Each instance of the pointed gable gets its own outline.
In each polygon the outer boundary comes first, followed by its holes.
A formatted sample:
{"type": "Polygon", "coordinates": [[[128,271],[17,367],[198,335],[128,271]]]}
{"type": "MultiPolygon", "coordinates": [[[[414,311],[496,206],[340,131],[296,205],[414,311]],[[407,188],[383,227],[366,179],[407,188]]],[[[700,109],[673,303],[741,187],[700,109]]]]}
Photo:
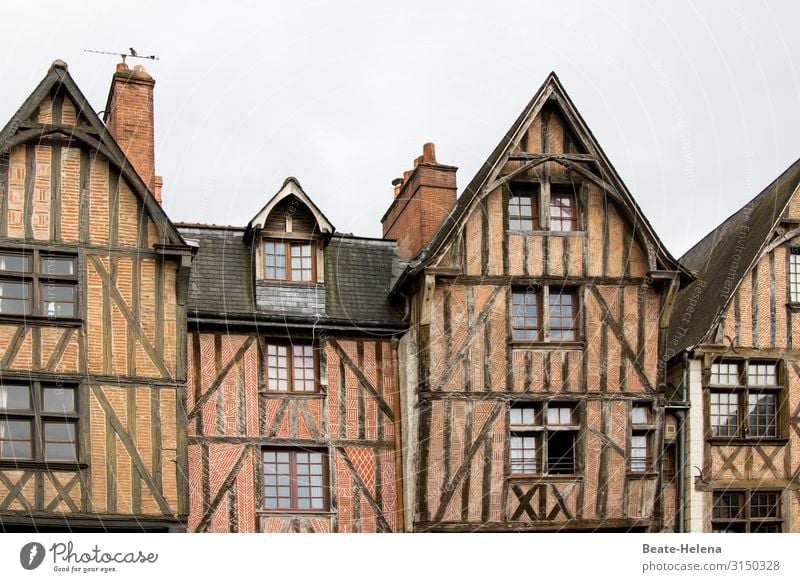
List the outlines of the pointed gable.
{"type": "Polygon", "coordinates": [[[16,146],[27,143],[37,143],[43,139],[57,136],[98,152],[110,166],[118,170],[126,188],[137,198],[146,209],[156,226],[158,241],[163,244],[184,246],[184,241],[160,205],[131,165],[69,73],[65,62],[56,59],[46,75],[0,132],[0,155],[8,155],[16,146]]]}
{"type": "Polygon", "coordinates": [[[726,308],[764,250],[772,241],[773,234],[790,205],[798,198],[795,194],[800,184],[800,159],[788,168],[773,182],[743,207],[710,232],[685,254],[680,260],[685,266],[696,272],[696,281],[682,290],[678,295],[670,324],[668,348],[673,356],[698,344],[715,341],[710,337],[726,308]]]}
{"type": "Polygon", "coordinates": [[[293,216],[297,211],[301,220],[309,217],[314,223],[312,231],[324,235],[332,235],[335,229],[328,219],[305,192],[297,179],[288,176],[279,190],[265,205],[248,224],[247,228],[250,232],[263,229],[268,226],[271,219],[278,215],[282,218],[286,216],[293,216]],[[298,202],[302,207],[298,213],[298,202]]]}

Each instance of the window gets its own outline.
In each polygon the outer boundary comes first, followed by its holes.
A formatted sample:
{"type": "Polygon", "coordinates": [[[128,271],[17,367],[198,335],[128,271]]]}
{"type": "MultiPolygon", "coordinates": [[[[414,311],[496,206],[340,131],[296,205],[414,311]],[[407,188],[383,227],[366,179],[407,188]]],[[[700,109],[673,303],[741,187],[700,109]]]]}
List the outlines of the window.
{"type": "Polygon", "coordinates": [[[579,426],[579,422],[575,405],[564,403],[546,403],[542,404],[521,404],[512,406],[509,413],[511,474],[574,474],[576,470],[576,455],[575,450],[579,426]]]}
{"type": "Polygon", "coordinates": [[[712,516],[712,531],[717,532],[742,532],[765,533],[778,533],[782,531],[781,493],[777,491],[738,491],[726,490],[714,493],[712,516]]]}
{"type": "Polygon", "coordinates": [[[577,215],[577,206],[575,193],[571,186],[563,187],[553,185],[551,190],[550,205],[550,231],[566,232],[578,230],[577,215]]]}
{"type": "Polygon", "coordinates": [[[10,251],[0,251],[0,314],[14,315],[43,316],[53,318],[70,318],[77,317],[77,259],[74,255],[68,256],[48,254],[37,250],[24,252],[10,251]]]}
{"type": "Polygon", "coordinates": [[[266,449],[262,451],[263,469],[263,509],[272,510],[324,511],[328,508],[327,481],[327,453],[321,450],[305,449],[266,449]]]}
{"type": "Polygon", "coordinates": [[[649,404],[637,403],[633,403],[631,407],[631,435],[630,458],[630,471],[642,473],[652,470],[652,440],[655,427],[651,417],[651,410],[649,404]]]}
{"type": "Polygon", "coordinates": [[[709,424],[712,437],[743,438],[779,438],[779,405],[782,387],[779,382],[777,364],[773,362],[749,361],[751,362],[719,362],[712,365],[710,377],[709,412],[709,424]]]}
{"type": "Polygon", "coordinates": [[[310,282],[314,280],[315,272],[315,263],[314,242],[297,242],[265,240],[263,245],[264,257],[264,279],[303,282],[310,282]]]}
{"type": "Polygon", "coordinates": [[[545,287],[540,288],[512,291],[512,339],[516,341],[575,341],[577,337],[577,314],[576,295],[573,291],[556,290],[545,287]],[[544,308],[542,299],[547,297],[548,308],[544,308]],[[541,315],[547,314],[546,318],[541,315]]]}
{"type": "Polygon", "coordinates": [[[31,384],[10,382],[0,385],[0,461],[41,461],[54,462],[58,461],[73,462],[78,461],[77,434],[77,400],[75,387],[52,386],[35,382],[31,384]]]}
{"type": "Polygon", "coordinates": [[[789,287],[790,303],[800,303],[800,247],[795,247],[790,250],[789,275],[789,287]]]}
{"type": "Polygon", "coordinates": [[[538,186],[534,184],[513,184],[508,202],[509,231],[531,231],[539,228],[538,209],[538,186]]]}
{"type": "Polygon", "coordinates": [[[306,344],[276,344],[268,343],[265,350],[267,359],[266,366],[267,389],[273,391],[312,392],[317,390],[317,380],[315,356],[313,346],[306,344]]]}

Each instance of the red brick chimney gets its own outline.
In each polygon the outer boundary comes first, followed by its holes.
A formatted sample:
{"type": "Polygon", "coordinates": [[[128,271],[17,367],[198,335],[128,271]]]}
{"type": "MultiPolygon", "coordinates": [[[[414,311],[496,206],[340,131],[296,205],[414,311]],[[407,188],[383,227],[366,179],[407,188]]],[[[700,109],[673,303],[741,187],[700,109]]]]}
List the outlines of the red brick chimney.
{"type": "Polygon", "coordinates": [[[434,143],[426,143],[423,147],[423,155],[415,159],[413,169],[405,172],[403,178],[393,180],[395,198],[381,221],[383,226],[383,238],[397,240],[400,260],[411,260],[427,245],[456,202],[456,167],[437,163],[434,143]]]}
{"type": "Polygon", "coordinates": [[[137,65],[131,70],[125,62],[117,64],[110,90],[104,118],[108,130],[115,139],[136,171],[160,203],[161,195],[162,178],[155,175],[154,160],[154,124],[153,101],[154,79],[147,73],[142,65],[137,65]]]}

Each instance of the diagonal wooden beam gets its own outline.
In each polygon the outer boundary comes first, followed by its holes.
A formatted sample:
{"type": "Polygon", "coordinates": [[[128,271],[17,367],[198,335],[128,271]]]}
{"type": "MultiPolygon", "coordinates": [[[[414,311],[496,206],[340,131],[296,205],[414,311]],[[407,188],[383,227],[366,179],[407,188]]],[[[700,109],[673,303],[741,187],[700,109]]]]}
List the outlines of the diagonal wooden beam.
{"type": "Polygon", "coordinates": [[[510,519],[515,520],[519,519],[523,513],[527,514],[534,521],[538,520],[539,518],[531,506],[531,500],[537,489],[536,485],[531,486],[529,490],[524,495],[519,485],[514,484],[512,490],[519,501],[518,507],[512,515],[510,519]]]}
{"type": "Polygon", "coordinates": [[[75,503],[69,495],[69,494],[74,487],[80,480],[81,473],[76,472],[67,484],[64,487],[53,472],[47,474],[57,493],[53,500],[46,507],[45,511],[49,512],[54,511],[62,500],[66,503],[73,512],[78,512],[79,510],[75,503]]]}
{"type": "MultiPolygon", "coordinates": [[[[559,509],[564,515],[566,519],[573,519],[574,516],[572,514],[568,509],[565,502],[565,499],[558,490],[556,484],[551,484],[551,489],[556,499],[557,503],[558,504],[554,507],[559,509]]],[[[554,508],[554,513],[551,513],[552,517],[548,515],[548,519],[553,519],[557,514],[554,508]]],[[[568,493],[566,496],[567,500],[569,497],[568,493]]],[[[573,492],[570,488],[569,493],[573,492]]]]}
{"type": "Polygon", "coordinates": [[[308,407],[308,403],[302,400],[298,400],[297,403],[298,409],[303,417],[303,418],[311,433],[311,437],[315,439],[320,439],[320,433],[316,426],[312,415],[310,410],[308,407]]]}
{"type": "Polygon", "coordinates": [[[603,321],[607,323],[608,327],[619,341],[621,349],[630,362],[633,369],[636,373],[642,383],[648,390],[653,391],[653,386],[639,363],[635,354],[627,341],[621,328],[611,312],[609,307],[599,290],[594,286],[589,286],[603,313],[603,321]]]}
{"type": "Polygon", "coordinates": [[[278,407],[274,418],[266,434],[269,437],[275,436],[288,408],[289,404],[289,399],[284,399],[278,407]]]}
{"type": "Polygon", "coordinates": [[[174,512],[158,487],[143,461],[135,444],[129,433],[126,431],[101,388],[93,384],[91,388],[94,395],[104,412],[108,421],[122,443],[129,455],[132,463],[145,483],[160,509],[164,515],[173,515],[174,512]]]}
{"type": "Polygon", "coordinates": [[[198,532],[202,532],[207,531],[214,513],[215,513],[225,495],[227,494],[236,478],[247,455],[251,450],[251,446],[244,446],[240,455],[229,473],[217,492],[213,500],[206,510],[197,529],[198,532]]]}
{"type": "Polygon", "coordinates": [[[71,339],[74,332],[74,328],[66,328],[63,332],[49,358],[45,367],[45,371],[53,372],[59,363],[71,339]]]}
{"type": "Polygon", "coordinates": [[[16,484],[12,483],[3,472],[0,472],[0,480],[9,490],[5,498],[0,505],[0,509],[7,509],[14,500],[17,498],[27,511],[34,511],[31,505],[21,493],[23,488],[29,479],[33,476],[33,472],[27,472],[22,475],[16,484]]]}
{"type": "Polygon", "coordinates": [[[196,402],[194,408],[189,412],[188,419],[191,420],[199,414],[203,406],[216,392],[223,383],[225,379],[232,369],[243,357],[246,352],[254,342],[254,336],[249,336],[243,343],[226,365],[222,367],[220,371],[210,386],[196,402]]]}
{"type": "Polygon", "coordinates": [[[352,360],[347,354],[336,340],[332,339],[330,343],[340,360],[344,362],[357,378],[361,387],[371,395],[378,405],[381,410],[390,420],[394,421],[394,412],[372,384],[366,377],[363,372],[352,360]]]}
{"type": "Polygon", "coordinates": [[[11,339],[0,364],[0,368],[4,370],[10,367],[10,366],[17,354],[24,340],[27,331],[27,327],[23,325],[18,327],[11,339]]]}
{"type": "Polygon", "coordinates": [[[768,455],[761,445],[756,445],[755,450],[764,461],[764,470],[770,470],[773,476],[777,478],[781,477],[778,470],[773,462],[778,453],[783,449],[776,446],[771,453],[768,455]]]}
{"type": "Polygon", "coordinates": [[[141,325],[141,322],[135,317],[116,286],[113,282],[111,277],[97,257],[89,255],[89,259],[100,277],[105,291],[109,294],[112,299],[125,319],[135,339],[139,341],[148,356],[164,378],[170,378],[171,374],[165,364],[162,355],[153,346],[147,337],[141,325]]]}
{"type": "Polygon", "coordinates": [[[459,350],[452,355],[437,385],[437,390],[442,390],[444,386],[451,380],[456,371],[462,367],[463,360],[471,346],[477,334],[476,332],[484,325],[490,314],[496,300],[503,287],[497,286],[493,291],[476,318],[470,331],[459,350]]]}
{"type": "Polygon", "coordinates": [[[729,468],[736,478],[742,478],[741,472],[735,467],[734,463],[743,449],[742,447],[734,447],[733,452],[727,457],[720,448],[718,454],[719,454],[723,463],[715,478],[720,478],[725,471],[729,468]]]}
{"type": "Polygon", "coordinates": [[[604,445],[612,449],[620,455],[620,456],[625,457],[626,455],[625,449],[618,444],[612,440],[610,436],[592,427],[587,426],[586,430],[596,436],[603,441],[604,445]]]}
{"type": "Polygon", "coordinates": [[[344,462],[353,479],[356,483],[375,516],[377,528],[378,532],[391,532],[391,528],[386,519],[381,508],[377,503],[357,471],[346,451],[342,448],[335,448],[344,462]]]}
{"type": "Polygon", "coordinates": [[[445,483],[443,488],[444,492],[441,497],[433,521],[441,521],[447,506],[450,502],[459,483],[464,479],[466,475],[471,469],[471,464],[472,460],[490,433],[493,423],[505,407],[502,402],[496,402],[491,412],[473,441],[460,466],[449,483],[445,483]]]}

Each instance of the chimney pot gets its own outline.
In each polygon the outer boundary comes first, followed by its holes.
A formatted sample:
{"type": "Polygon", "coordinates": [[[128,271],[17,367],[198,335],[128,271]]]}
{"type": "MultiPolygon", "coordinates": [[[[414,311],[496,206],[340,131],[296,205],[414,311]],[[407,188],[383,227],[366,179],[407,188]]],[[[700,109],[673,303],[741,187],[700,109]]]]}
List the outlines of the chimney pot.
{"type": "Polygon", "coordinates": [[[128,65],[124,62],[123,62],[116,64],[116,71],[119,72],[128,71],[129,69],[128,65]]]}
{"type": "Polygon", "coordinates": [[[404,182],[405,181],[401,178],[396,178],[392,180],[391,184],[396,187],[402,185],[404,182]]]}
{"type": "Polygon", "coordinates": [[[423,162],[426,163],[436,164],[435,145],[432,143],[425,143],[423,146],[423,162]]]}

